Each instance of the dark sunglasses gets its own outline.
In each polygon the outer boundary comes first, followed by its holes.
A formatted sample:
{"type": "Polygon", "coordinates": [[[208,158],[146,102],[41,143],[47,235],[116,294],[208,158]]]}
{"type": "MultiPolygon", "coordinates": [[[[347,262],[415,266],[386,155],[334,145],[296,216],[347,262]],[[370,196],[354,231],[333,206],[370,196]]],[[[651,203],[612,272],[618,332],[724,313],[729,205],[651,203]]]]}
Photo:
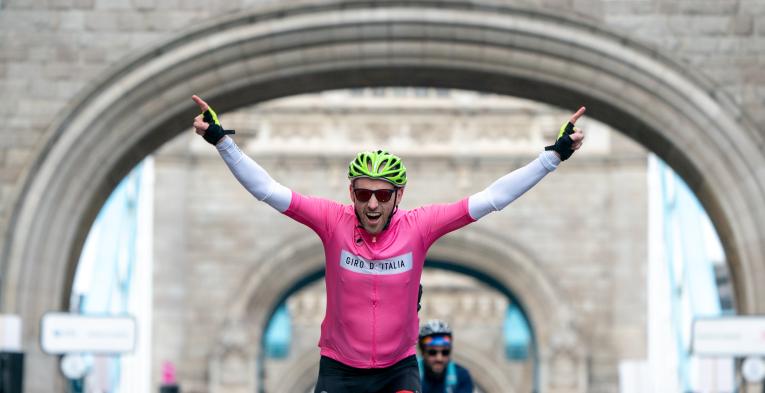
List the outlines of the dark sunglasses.
{"type": "Polygon", "coordinates": [[[425,352],[430,356],[435,356],[439,353],[441,353],[444,357],[448,357],[450,354],[450,349],[445,349],[439,350],[433,349],[429,349],[425,352]]]}
{"type": "Polygon", "coordinates": [[[355,196],[358,201],[363,202],[368,202],[374,194],[378,202],[384,203],[389,201],[392,197],[396,190],[397,189],[384,189],[372,190],[360,188],[354,188],[353,191],[355,196]]]}

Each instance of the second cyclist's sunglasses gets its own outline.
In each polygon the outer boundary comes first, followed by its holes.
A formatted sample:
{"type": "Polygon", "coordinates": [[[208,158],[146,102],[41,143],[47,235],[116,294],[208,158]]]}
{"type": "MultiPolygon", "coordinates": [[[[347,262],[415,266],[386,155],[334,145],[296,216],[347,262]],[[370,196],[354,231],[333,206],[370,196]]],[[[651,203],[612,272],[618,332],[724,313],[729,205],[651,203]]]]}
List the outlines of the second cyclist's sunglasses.
{"type": "Polygon", "coordinates": [[[440,350],[434,349],[429,349],[425,352],[430,356],[435,356],[439,353],[441,353],[444,357],[448,357],[450,354],[450,349],[444,349],[440,350]]]}
{"type": "Polygon", "coordinates": [[[363,202],[368,202],[374,194],[378,202],[384,203],[389,201],[392,197],[396,190],[397,189],[384,189],[372,190],[360,188],[354,188],[353,191],[355,196],[358,201],[363,202]]]}

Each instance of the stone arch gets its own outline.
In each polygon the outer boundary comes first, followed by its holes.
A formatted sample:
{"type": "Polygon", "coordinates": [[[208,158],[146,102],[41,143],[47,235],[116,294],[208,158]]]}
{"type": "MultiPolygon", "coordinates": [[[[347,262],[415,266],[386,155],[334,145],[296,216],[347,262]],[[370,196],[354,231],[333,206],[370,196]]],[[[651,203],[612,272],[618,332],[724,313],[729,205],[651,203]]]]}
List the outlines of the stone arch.
{"type": "MultiPolygon", "coordinates": [[[[160,44],[121,63],[99,79],[57,118],[25,179],[3,239],[2,258],[2,311],[20,314],[25,321],[37,321],[45,311],[65,308],[80,250],[95,215],[115,185],[138,161],[187,127],[195,111],[189,97],[194,92],[214,103],[220,112],[282,96],[345,87],[395,85],[423,85],[476,90],[518,96],[573,109],[583,102],[590,108],[589,115],[611,125],[648,147],[671,165],[693,189],[714,222],[730,263],[739,313],[765,312],[765,288],[756,284],[765,281],[765,241],[765,209],[760,202],[765,195],[765,158],[757,148],[765,142],[742,110],[709,81],[669,57],[596,24],[540,10],[501,5],[489,0],[437,2],[428,1],[388,2],[335,0],[322,2],[273,3],[246,12],[225,16],[160,44]]],[[[57,381],[55,363],[37,349],[38,326],[33,326],[24,333],[28,361],[38,365],[28,372],[24,383],[33,391],[51,391],[50,381],[57,381]]]]}
{"type": "MultiPolygon", "coordinates": [[[[210,392],[246,391],[253,392],[260,382],[263,353],[262,342],[269,320],[279,305],[293,292],[322,274],[324,267],[324,252],[320,241],[309,231],[295,236],[275,248],[268,259],[261,261],[253,267],[236,290],[232,292],[235,296],[229,301],[230,306],[226,313],[225,324],[222,328],[210,361],[210,392]],[[232,344],[249,354],[249,363],[252,367],[249,374],[255,378],[232,381],[224,381],[222,369],[227,355],[231,350],[232,344]],[[241,338],[233,343],[231,337],[241,338]],[[291,269],[283,269],[288,263],[291,269]],[[280,280],[273,280],[277,275],[280,280]]],[[[316,362],[316,358],[300,361],[302,373],[309,372],[311,362],[316,362]]],[[[307,377],[301,373],[291,376],[303,380],[307,377]]],[[[293,382],[292,387],[297,387],[298,380],[293,382]]]]}
{"type": "MultiPolygon", "coordinates": [[[[573,308],[559,291],[556,284],[538,265],[536,258],[511,238],[501,237],[478,228],[469,227],[448,235],[434,244],[428,255],[429,259],[446,261],[455,266],[461,266],[484,277],[490,277],[502,292],[515,294],[527,317],[532,331],[537,368],[535,378],[539,391],[562,388],[567,391],[586,391],[585,381],[568,382],[572,378],[586,374],[587,366],[586,359],[589,353],[588,345],[580,335],[581,328],[572,313],[573,308]],[[576,354],[576,358],[570,363],[570,368],[563,369],[554,361],[563,352],[576,354]]],[[[462,354],[469,364],[486,365],[476,353],[471,358],[469,350],[462,354]]],[[[500,386],[508,386],[500,381],[488,380],[483,385],[492,386],[498,382],[500,386]]]]}
{"type": "Polygon", "coordinates": [[[309,231],[296,235],[277,247],[272,253],[266,253],[271,257],[256,264],[233,293],[234,297],[229,302],[230,306],[226,313],[225,323],[218,338],[210,360],[210,392],[246,391],[253,392],[260,382],[263,357],[262,350],[263,339],[269,320],[279,305],[297,288],[321,275],[324,268],[324,252],[320,241],[309,231]],[[249,373],[254,378],[231,381],[224,380],[223,365],[232,346],[248,352],[249,363],[252,367],[249,373]],[[283,269],[288,263],[291,269],[283,269]],[[231,337],[240,338],[234,342],[231,337]],[[273,280],[277,275],[280,280],[273,280]]]}

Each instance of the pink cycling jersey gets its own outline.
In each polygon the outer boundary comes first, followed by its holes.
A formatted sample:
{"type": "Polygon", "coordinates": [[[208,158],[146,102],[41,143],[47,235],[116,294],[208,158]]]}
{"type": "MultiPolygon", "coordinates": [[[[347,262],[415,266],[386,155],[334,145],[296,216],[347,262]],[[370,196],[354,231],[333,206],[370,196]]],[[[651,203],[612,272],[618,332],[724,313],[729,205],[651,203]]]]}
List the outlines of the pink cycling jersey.
{"type": "Polygon", "coordinates": [[[360,227],[352,205],[344,205],[324,199],[304,196],[293,191],[289,208],[283,213],[313,229],[320,237],[325,249],[327,306],[325,317],[322,323],[319,346],[323,355],[355,368],[381,368],[390,366],[415,353],[419,322],[417,311],[417,300],[419,285],[427,250],[440,237],[474,221],[468,211],[468,198],[449,204],[430,205],[412,210],[398,210],[393,216],[387,229],[373,236],[360,227]]]}

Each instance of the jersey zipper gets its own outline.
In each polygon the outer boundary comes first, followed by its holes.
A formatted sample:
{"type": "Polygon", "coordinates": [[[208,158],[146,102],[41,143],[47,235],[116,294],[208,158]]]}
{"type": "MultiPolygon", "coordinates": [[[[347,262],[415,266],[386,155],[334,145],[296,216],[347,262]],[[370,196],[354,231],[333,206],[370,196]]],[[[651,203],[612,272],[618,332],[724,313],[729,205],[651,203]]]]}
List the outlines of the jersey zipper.
{"type": "Polygon", "coordinates": [[[372,367],[376,369],[376,329],[377,325],[376,320],[376,308],[378,299],[377,298],[377,277],[373,276],[373,285],[372,308],[372,367]]]}
{"type": "MultiPolygon", "coordinates": [[[[371,358],[372,368],[376,368],[377,363],[376,354],[376,330],[377,326],[376,317],[376,309],[378,300],[377,291],[377,278],[374,274],[372,278],[373,282],[372,309],[372,345],[371,358]]],[[[372,236],[372,243],[375,244],[377,239],[376,236],[372,236]]]]}

